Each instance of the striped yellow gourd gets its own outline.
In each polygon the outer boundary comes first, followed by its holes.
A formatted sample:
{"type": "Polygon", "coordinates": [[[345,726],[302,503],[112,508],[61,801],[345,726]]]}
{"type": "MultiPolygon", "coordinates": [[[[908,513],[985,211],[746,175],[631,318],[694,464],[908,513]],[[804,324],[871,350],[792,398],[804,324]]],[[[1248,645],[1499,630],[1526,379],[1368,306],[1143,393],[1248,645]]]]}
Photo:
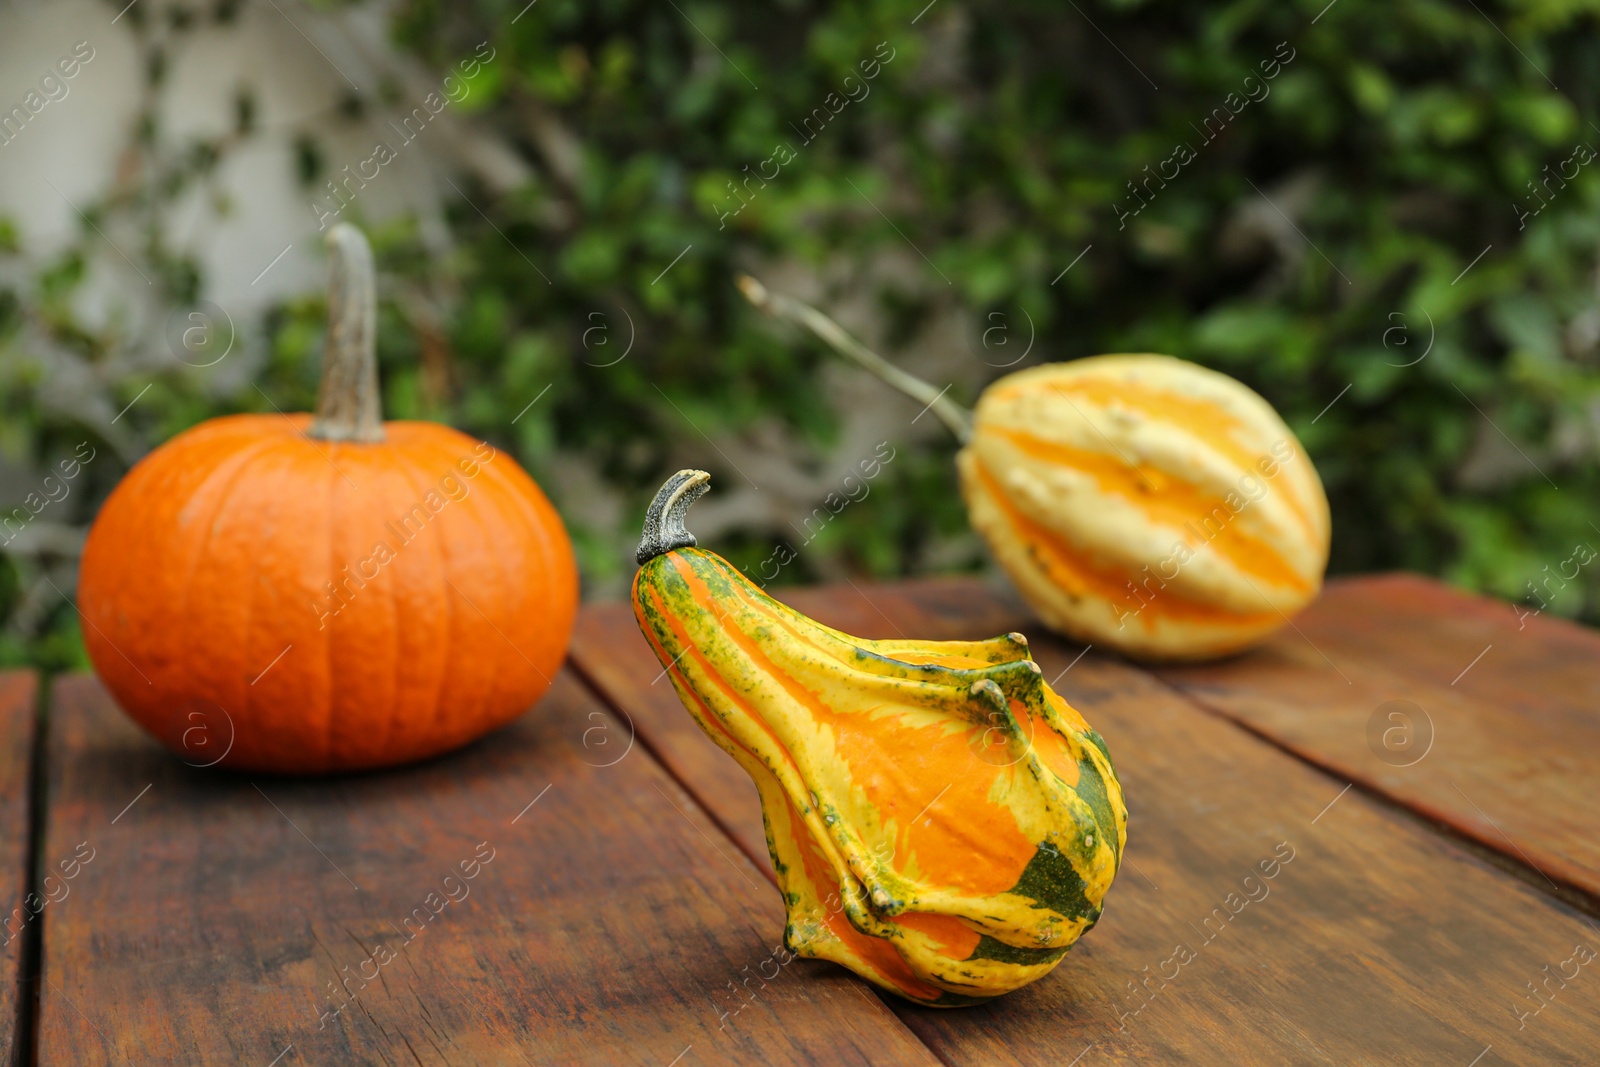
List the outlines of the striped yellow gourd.
{"type": "Polygon", "coordinates": [[[768,597],[721,557],[693,546],[682,516],[710,479],[703,471],[681,471],[665,484],[648,512],[632,594],[638,621],[688,711],[712,740],[735,758],[758,785],[772,860],[787,910],[785,944],[798,955],[833,960],[890,992],[936,1007],[985,1001],[1046,975],[1096,921],[1125,847],[1126,807],[1103,740],[1044,680],[1020,634],[974,642],[866,641],[832,630],[768,597]]]}
{"type": "Polygon", "coordinates": [[[969,414],[939,389],[890,365],[821,313],[744,275],[738,282],[747,299],[770,314],[803,325],[848,359],[924,405],[964,443],[957,460],[969,519],[1044,623],[1070,637],[1147,660],[1200,660],[1243,650],[1284,625],[1319,592],[1329,553],[1330,515],[1321,480],[1299,442],[1267,401],[1227,375],[1173,357],[1149,354],[1108,355],[1037,366],[1005,376],[989,386],[969,414]]]}
{"type": "Polygon", "coordinates": [[[1262,398],[1230,377],[1169,356],[1109,355],[1031,368],[1000,379],[986,390],[977,405],[971,436],[957,459],[970,519],[1036,612],[1053,628],[1079,639],[1152,659],[1196,659],[1238,651],[1277,629],[1318,594],[1328,556],[1330,530],[1328,504],[1317,474],[1292,432],[1262,398]]]}

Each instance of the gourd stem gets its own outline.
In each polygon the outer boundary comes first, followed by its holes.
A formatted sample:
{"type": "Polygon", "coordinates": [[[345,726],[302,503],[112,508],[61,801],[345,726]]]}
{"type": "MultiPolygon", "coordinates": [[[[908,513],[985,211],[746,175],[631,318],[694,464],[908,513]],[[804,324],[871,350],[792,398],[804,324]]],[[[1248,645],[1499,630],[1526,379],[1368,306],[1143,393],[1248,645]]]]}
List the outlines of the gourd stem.
{"type": "Polygon", "coordinates": [[[747,300],[757,308],[776,318],[798,324],[808,329],[826,344],[848,360],[910,398],[924,405],[924,410],[931,410],[964,445],[972,434],[972,413],[952,400],[945,392],[891,364],[850,335],[835,321],[820,311],[794,298],[770,290],[752,276],[743,274],[735,282],[747,300]]]}
{"type": "Polygon", "coordinates": [[[315,418],[307,432],[313,438],[330,441],[378,442],[384,439],[376,360],[376,285],[371,248],[361,231],[348,223],[335,224],[325,239],[330,252],[329,316],[323,366],[315,418]]]}
{"type": "Polygon", "coordinates": [[[702,470],[685,469],[674,473],[660,489],[647,510],[641,541],[636,551],[636,562],[641,566],[652,559],[678,548],[697,546],[697,540],[685,527],[685,518],[689,507],[709,489],[710,474],[702,470]]]}

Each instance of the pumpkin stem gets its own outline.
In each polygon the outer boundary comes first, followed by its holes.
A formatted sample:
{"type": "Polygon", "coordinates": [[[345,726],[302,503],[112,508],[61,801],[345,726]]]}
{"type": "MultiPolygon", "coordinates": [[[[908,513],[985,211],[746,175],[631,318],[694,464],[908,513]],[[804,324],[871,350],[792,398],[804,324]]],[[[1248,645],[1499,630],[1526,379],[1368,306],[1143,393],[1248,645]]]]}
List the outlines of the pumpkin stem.
{"type": "Polygon", "coordinates": [[[760,282],[748,274],[742,274],[735,280],[741,292],[752,305],[774,317],[804,326],[830,347],[856,365],[930,410],[946,425],[961,443],[965,444],[972,435],[971,412],[953,401],[941,390],[891,364],[854,338],[832,319],[818,310],[789,296],[769,290],[760,282]]]}
{"type": "Polygon", "coordinates": [[[325,238],[330,254],[329,320],[315,419],[307,431],[310,437],[331,441],[381,442],[384,438],[376,362],[376,287],[372,251],[362,231],[347,223],[336,224],[325,238]]]}
{"type": "Polygon", "coordinates": [[[647,510],[641,541],[636,551],[636,562],[641,566],[652,559],[678,548],[697,546],[697,540],[686,528],[684,521],[689,507],[709,489],[710,474],[702,470],[686,469],[674,473],[660,489],[647,510]]]}

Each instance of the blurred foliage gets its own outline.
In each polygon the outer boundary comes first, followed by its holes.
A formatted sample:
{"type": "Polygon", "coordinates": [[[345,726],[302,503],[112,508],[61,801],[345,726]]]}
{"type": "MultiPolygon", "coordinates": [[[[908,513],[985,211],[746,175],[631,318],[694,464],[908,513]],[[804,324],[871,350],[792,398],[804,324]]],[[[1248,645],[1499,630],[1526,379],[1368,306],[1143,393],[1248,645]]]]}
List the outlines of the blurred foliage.
{"type": "MultiPolygon", "coordinates": [[[[1600,145],[1600,126],[1578,106],[1600,92],[1600,56],[1589,46],[1600,1],[1230,2],[863,0],[854,3],[577,0],[405,0],[394,7],[393,41],[443,75],[487,39],[496,51],[463,106],[534,164],[539,177],[507,196],[457,176],[463,196],[445,200],[452,251],[436,256],[414,219],[369,227],[389,276],[380,344],[389,417],[440,419],[507,447],[548,487],[563,453],[583,453],[638,506],[684,451],[723,470],[710,439],[776,422],[821,455],[840,426],[816,380],[823,352],[745,308],[730,282],[742,265],[796,260],[829,279],[858,279],[885,257],[925,256],[874,292],[893,359],[915,365],[918,325],[954,303],[975,322],[1030,320],[1039,338],[1027,363],[1114,351],[1168,351],[1237,376],[1276,405],[1315,458],[1334,506],[1334,572],[1410,568],[1536,606],[1529,593],[1586,543],[1599,545],[1600,161],[1572,166],[1578,145],[1600,145]],[[585,333],[596,311],[632,320],[636,343],[618,364],[585,333]],[[782,144],[793,152],[774,178],[732,191],[782,144]],[[860,98],[838,106],[869,60],[890,55],[860,98]],[[830,111],[814,139],[802,124],[819,107],[830,111]]],[[[920,443],[895,462],[777,581],[814,579],[819,559],[881,578],[941,566],[964,526],[948,442],[920,443]]],[[[151,441],[224,410],[311,407],[324,307],[315,296],[277,308],[264,326],[268,357],[254,387],[219,393],[187,372],[166,374],[130,417],[151,441]]],[[[96,359],[108,342],[81,332],[62,308],[83,274],[81,251],[0,292],[0,346],[13,345],[24,316],[96,359]]],[[[8,453],[39,457],[88,431],[40,416],[23,379],[0,379],[8,453]]],[[[587,582],[612,583],[624,573],[635,523],[574,530],[587,582]]],[[[1600,566],[1539,589],[1562,614],[1600,618],[1600,566]]],[[[74,617],[60,609],[40,642],[0,645],[0,658],[58,661],[74,617]]],[[[144,246],[170,296],[201,284],[152,228],[144,246]]],[[[721,547],[746,568],[770,554],[774,531],[754,528],[721,547]]],[[[195,180],[226,146],[191,150],[169,181],[195,180]]],[[[299,165],[313,194],[331,166],[308,142],[299,165]]],[[[963,403],[1002,371],[975,356],[963,403]]],[[[16,581],[0,570],[0,596],[15,598],[16,581]]]]}

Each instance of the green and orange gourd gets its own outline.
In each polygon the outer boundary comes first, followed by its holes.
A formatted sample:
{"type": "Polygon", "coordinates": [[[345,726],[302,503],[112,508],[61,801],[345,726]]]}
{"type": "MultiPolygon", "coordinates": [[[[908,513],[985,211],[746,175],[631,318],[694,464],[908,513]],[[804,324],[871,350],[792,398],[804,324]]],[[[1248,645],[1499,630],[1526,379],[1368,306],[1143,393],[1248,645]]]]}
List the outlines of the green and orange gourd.
{"type": "Polygon", "coordinates": [[[683,522],[688,506],[707,489],[709,474],[685,469],[665,483],[647,512],[632,595],[638,621],[689,713],[713,741],[735,758],[758,786],[773,864],[788,914],[784,941],[795,954],[837,962],[886,990],[927,1005],[954,1006],[983,1002],[1046,975],[1099,917],[1125,845],[1127,811],[1104,741],[1044,680],[1021,634],[969,642],[860,640],[822,625],[767,596],[720,556],[699,548],[683,522]]]}

